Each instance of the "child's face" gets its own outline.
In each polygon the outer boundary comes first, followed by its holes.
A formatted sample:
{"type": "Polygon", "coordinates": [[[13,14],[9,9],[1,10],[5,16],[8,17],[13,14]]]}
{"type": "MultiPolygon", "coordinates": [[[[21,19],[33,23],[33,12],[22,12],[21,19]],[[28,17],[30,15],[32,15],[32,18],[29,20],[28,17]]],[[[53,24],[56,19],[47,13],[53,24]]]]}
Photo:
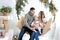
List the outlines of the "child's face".
{"type": "Polygon", "coordinates": [[[37,21],[38,19],[37,15],[36,17],[35,15],[34,20],[37,21]]]}

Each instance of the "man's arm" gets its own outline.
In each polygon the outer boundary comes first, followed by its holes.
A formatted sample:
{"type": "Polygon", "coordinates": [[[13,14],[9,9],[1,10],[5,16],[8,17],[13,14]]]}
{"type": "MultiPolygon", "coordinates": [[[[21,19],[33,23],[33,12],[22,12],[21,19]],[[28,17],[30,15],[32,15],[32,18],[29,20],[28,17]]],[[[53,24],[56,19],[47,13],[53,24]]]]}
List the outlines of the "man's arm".
{"type": "Polygon", "coordinates": [[[34,24],[34,22],[32,22],[31,26],[35,25],[34,24]]]}
{"type": "Polygon", "coordinates": [[[25,21],[24,21],[26,26],[30,29],[30,26],[27,21],[28,21],[28,15],[26,13],[25,17],[25,21]]]}
{"type": "Polygon", "coordinates": [[[26,27],[28,27],[30,30],[34,31],[34,29],[33,27],[32,29],[28,23],[28,15],[25,15],[25,22],[24,20],[26,27]]]}

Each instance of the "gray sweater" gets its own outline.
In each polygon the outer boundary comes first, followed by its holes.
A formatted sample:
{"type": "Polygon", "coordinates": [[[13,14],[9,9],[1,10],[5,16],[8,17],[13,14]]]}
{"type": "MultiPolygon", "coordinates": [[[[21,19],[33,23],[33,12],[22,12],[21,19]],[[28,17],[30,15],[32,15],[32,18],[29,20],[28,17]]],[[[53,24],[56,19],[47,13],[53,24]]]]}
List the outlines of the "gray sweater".
{"type": "Polygon", "coordinates": [[[28,27],[29,28],[30,28],[32,21],[33,23],[34,14],[28,13],[25,15],[24,24],[24,26],[28,27]]]}

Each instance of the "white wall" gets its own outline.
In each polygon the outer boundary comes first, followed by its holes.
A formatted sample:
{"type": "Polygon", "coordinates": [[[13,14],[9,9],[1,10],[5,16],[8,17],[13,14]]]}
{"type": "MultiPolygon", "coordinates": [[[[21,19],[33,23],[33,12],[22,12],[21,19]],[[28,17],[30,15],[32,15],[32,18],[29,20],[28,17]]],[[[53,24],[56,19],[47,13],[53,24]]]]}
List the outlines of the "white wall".
{"type": "Polygon", "coordinates": [[[28,11],[29,13],[30,7],[34,7],[35,9],[35,13],[37,16],[40,11],[44,11],[44,12],[48,21],[49,18],[51,18],[51,13],[49,12],[49,8],[46,9],[44,5],[42,5],[44,4],[38,1],[40,0],[31,0],[33,1],[29,0],[28,0],[28,4],[26,4],[26,6],[24,8],[24,12],[22,12],[20,16],[24,14],[22,13],[26,14],[28,11]]]}
{"type": "Polygon", "coordinates": [[[58,10],[58,12],[56,14],[56,27],[55,38],[56,40],[60,40],[60,4],[59,6],[60,2],[59,3],[60,0],[54,0],[54,2],[58,10]]]}

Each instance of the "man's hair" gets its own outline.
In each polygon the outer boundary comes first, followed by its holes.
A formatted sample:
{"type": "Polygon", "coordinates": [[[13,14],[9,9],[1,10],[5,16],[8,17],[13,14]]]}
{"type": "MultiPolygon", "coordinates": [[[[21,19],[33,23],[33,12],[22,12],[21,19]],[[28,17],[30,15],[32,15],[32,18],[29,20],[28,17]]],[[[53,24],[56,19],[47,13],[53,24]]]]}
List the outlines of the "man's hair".
{"type": "Polygon", "coordinates": [[[30,10],[35,10],[35,8],[33,7],[31,7],[30,10]]]}

